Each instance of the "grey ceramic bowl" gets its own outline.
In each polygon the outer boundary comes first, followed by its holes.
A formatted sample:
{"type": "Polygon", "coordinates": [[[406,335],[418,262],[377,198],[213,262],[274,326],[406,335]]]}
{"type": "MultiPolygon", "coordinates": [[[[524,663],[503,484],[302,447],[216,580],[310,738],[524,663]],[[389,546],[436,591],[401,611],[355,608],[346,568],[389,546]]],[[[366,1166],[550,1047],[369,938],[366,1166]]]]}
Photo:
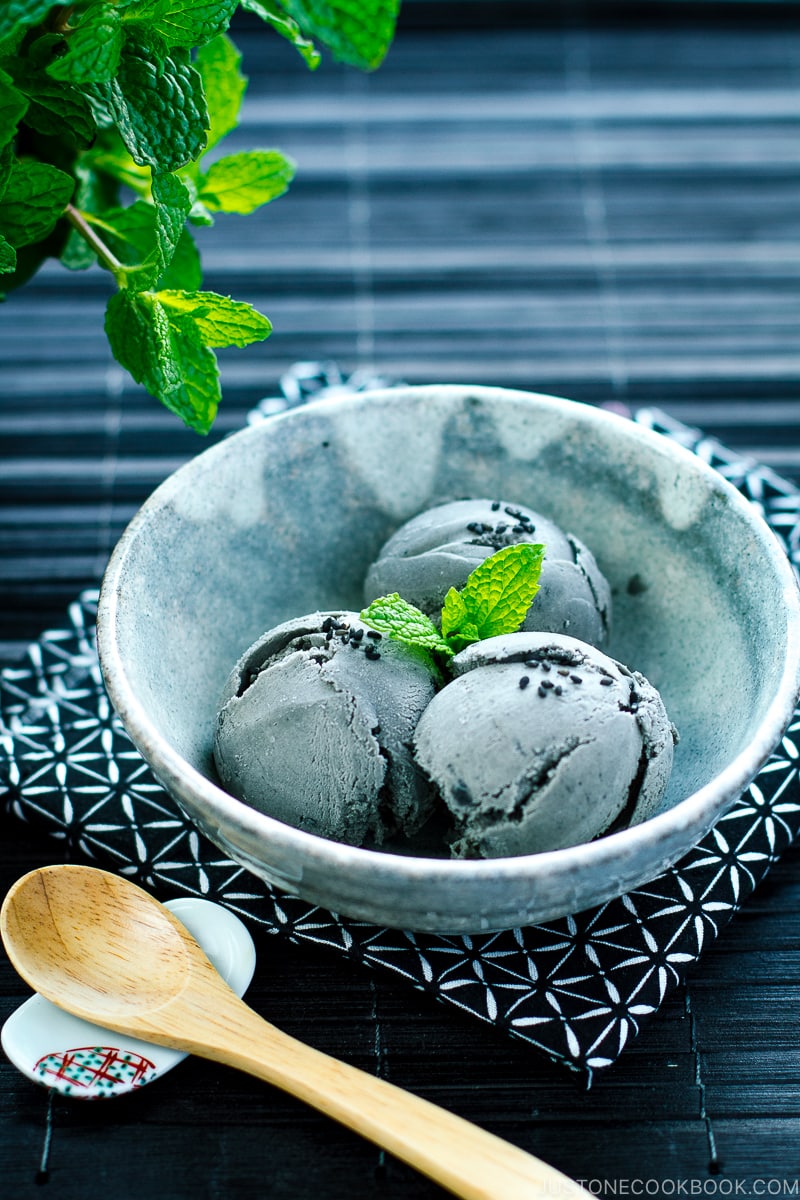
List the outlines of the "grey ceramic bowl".
{"type": "Polygon", "coordinates": [[[102,588],[98,626],[101,663],[109,694],[130,736],[161,781],[200,829],[228,855],[276,886],[352,918],[419,931],[476,932],[546,920],[594,905],[652,879],[686,852],[747,787],[778,743],[796,705],[800,672],[800,605],[794,576],[773,533],[736,490],[689,452],[623,418],[574,402],[500,389],[452,385],[396,389],[310,405],[246,429],[196,457],[159,487],[132,522],[112,556],[102,588]],[[643,673],[659,688],[681,736],[663,812],[634,828],[561,851],[485,861],[445,860],[354,848],[306,833],[250,809],[220,789],[211,758],[217,698],[236,659],[266,628],[315,609],[360,608],[364,571],[386,538],[406,519],[435,502],[470,495],[504,496],[548,514],[590,546],[614,589],[612,656],[643,673]]]}

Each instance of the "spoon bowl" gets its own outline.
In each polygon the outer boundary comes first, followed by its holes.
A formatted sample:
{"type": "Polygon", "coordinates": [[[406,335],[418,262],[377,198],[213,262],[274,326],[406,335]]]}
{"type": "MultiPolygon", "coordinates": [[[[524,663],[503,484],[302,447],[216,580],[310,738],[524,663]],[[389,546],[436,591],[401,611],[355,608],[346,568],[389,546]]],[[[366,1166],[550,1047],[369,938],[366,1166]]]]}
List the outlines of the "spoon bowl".
{"type": "Polygon", "coordinates": [[[182,926],[167,910],[142,891],[121,878],[95,869],[69,866],[35,871],[23,877],[9,894],[7,913],[4,906],[3,937],[15,969],[41,994],[75,1014],[108,1025],[123,1018],[128,1029],[136,1018],[163,1006],[185,987],[191,968],[190,943],[182,926]]]}
{"type": "MultiPolygon", "coordinates": [[[[68,1013],[37,993],[25,1000],[6,1020],[0,1032],[0,1043],[8,1059],[30,1080],[76,1100],[110,1099],[129,1094],[160,1078],[184,1059],[186,1053],[117,1033],[68,1013]]],[[[165,906],[189,929],[225,980],[242,997],[251,982],[255,966],[255,945],[245,925],[231,910],[209,900],[184,896],[167,901],[165,906]]]]}
{"type": "Polygon", "coordinates": [[[409,1163],[464,1200],[529,1200],[538,1196],[587,1197],[583,1189],[559,1172],[516,1147],[404,1090],[331,1058],[274,1028],[249,1008],[223,980],[193,937],[163,905],[131,882],[91,867],[64,865],[38,869],[21,878],[10,890],[0,912],[0,934],[13,966],[36,991],[73,1014],[116,1031],[205,1057],[238,1068],[290,1092],[409,1163]]]}

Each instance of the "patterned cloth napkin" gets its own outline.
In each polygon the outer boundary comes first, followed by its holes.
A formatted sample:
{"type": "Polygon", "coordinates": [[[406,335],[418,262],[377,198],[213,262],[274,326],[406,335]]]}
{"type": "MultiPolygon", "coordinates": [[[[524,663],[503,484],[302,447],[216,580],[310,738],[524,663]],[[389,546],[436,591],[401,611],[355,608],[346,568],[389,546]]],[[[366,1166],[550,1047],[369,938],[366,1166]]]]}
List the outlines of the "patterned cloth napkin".
{"type": "MultiPolygon", "coordinates": [[[[0,800],[14,816],[56,839],[57,858],[85,859],[129,877],[164,898],[190,894],[216,900],[244,917],[254,931],[326,948],[366,967],[386,970],[439,999],[532,1044],[553,1059],[587,1076],[613,1063],[766,874],[800,830],[800,788],[797,765],[800,748],[800,709],[779,748],[739,802],[681,862],[650,884],[592,910],[541,925],[476,936],[445,936],[388,930],[344,918],[274,890],[231,861],[196,831],[153,777],[112,711],[102,683],[93,636],[97,594],[86,592],[71,607],[65,628],[45,632],[20,663],[0,671],[0,800]]],[[[739,459],[717,443],[653,410],[640,410],[634,419],[691,449],[735,484],[766,518],[796,566],[800,561],[800,492],[768,470],[739,459]]]]}

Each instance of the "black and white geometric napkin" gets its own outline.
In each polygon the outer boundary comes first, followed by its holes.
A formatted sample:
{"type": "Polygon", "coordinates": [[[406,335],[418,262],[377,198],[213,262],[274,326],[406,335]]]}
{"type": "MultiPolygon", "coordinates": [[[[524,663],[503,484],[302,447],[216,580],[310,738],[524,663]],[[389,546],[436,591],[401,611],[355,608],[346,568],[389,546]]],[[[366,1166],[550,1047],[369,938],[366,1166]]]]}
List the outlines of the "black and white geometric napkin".
{"type": "MultiPolygon", "coordinates": [[[[445,936],[388,930],[344,918],[274,890],[231,861],[195,830],[152,776],[111,709],[101,679],[94,641],[96,593],[85,593],[70,608],[65,628],[44,632],[22,662],[0,671],[0,803],[19,819],[53,837],[64,849],[56,857],[82,858],[129,877],[164,898],[190,894],[214,900],[242,915],[253,929],[296,942],[325,947],[365,967],[388,970],[431,995],[538,1047],[549,1057],[587,1075],[612,1063],[739,908],[800,830],[800,709],[781,744],[742,799],[680,863],[650,884],[595,909],[542,925],[477,936],[445,936]]],[[[800,565],[800,492],[768,470],[738,458],[715,442],[653,410],[641,410],[634,419],[690,448],[738,487],[771,525],[795,566],[800,565]]]]}

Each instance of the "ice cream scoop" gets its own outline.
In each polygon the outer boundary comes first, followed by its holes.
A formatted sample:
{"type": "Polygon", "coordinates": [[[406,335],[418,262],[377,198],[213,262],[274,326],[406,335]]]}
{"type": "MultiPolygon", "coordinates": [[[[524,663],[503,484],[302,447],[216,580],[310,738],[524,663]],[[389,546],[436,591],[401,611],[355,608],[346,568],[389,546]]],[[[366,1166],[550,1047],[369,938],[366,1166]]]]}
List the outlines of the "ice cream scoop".
{"type": "Polygon", "coordinates": [[[440,672],[426,653],[385,637],[363,624],[354,612],[317,613],[291,620],[265,633],[242,657],[229,677],[219,704],[214,753],[222,784],[242,801],[278,819],[317,834],[354,845],[381,844],[387,837],[413,835],[430,815],[434,802],[433,790],[416,763],[409,745],[418,720],[441,681],[440,672]]]}
{"type": "Polygon", "coordinates": [[[384,545],[365,577],[365,602],[395,592],[436,620],[449,587],[462,588],[469,574],[489,556],[506,546],[520,542],[543,543],[546,549],[537,593],[521,628],[565,634],[602,647],[608,639],[611,617],[610,587],[588,548],[577,538],[563,530],[551,520],[523,506],[499,500],[473,499],[450,502],[424,511],[401,526],[384,545]]]}
{"type": "Polygon", "coordinates": [[[436,695],[420,718],[413,741],[417,760],[434,783],[453,818],[452,852],[459,857],[500,857],[548,851],[589,841],[613,828],[634,824],[656,814],[669,778],[676,735],[658,691],[645,678],[583,642],[565,636],[540,633],[517,633],[483,640],[468,647],[453,659],[454,678],[436,695]]]}

